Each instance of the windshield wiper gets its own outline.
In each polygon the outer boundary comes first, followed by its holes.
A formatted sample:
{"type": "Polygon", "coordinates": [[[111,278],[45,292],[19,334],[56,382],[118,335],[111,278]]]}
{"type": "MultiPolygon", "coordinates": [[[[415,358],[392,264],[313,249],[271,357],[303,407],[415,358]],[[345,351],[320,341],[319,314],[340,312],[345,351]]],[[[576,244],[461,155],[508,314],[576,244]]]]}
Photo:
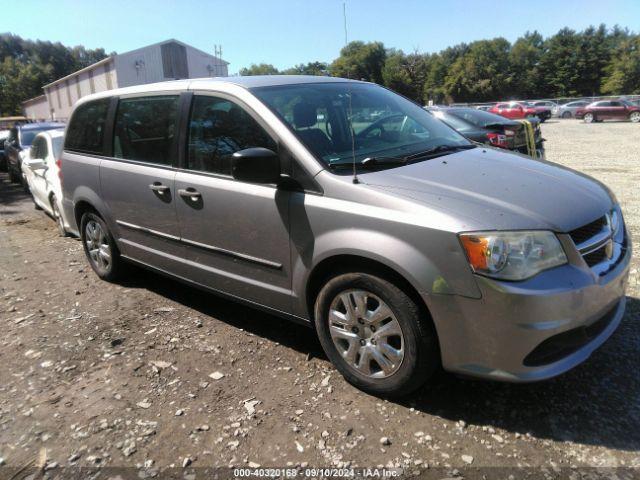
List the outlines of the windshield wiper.
{"type": "Polygon", "coordinates": [[[374,156],[363,159],[360,165],[366,168],[379,166],[386,165],[401,165],[407,163],[407,157],[383,156],[374,156]]]}
{"type": "Polygon", "coordinates": [[[427,150],[410,155],[405,157],[407,161],[412,160],[418,159],[423,157],[427,157],[439,154],[451,153],[455,151],[476,148],[476,144],[458,145],[451,145],[443,144],[431,148],[427,150]]]}
{"type": "MultiPolygon", "coordinates": [[[[356,162],[356,168],[373,168],[396,165],[401,165],[406,164],[407,160],[406,157],[384,156],[372,156],[356,162]]],[[[338,161],[340,162],[329,163],[329,167],[333,169],[340,168],[352,168],[353,162],[351,161],[338,161]]]]}

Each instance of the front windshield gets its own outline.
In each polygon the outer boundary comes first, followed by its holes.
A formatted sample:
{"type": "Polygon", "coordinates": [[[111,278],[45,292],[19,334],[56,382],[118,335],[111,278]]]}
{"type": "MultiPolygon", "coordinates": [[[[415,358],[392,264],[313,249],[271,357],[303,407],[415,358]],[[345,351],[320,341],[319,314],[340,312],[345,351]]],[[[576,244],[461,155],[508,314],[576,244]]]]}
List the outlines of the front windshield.
{"type": "Polygon", "coordinates": [[[252,92],[278,114],[314,155],[328,165],[351,163],[353,159],[352,148],[355,152],[355,160],[358,164],[369,157],[407,157],[442,145],[451,147],[472,145],[469,141],[419,106],[388,90],[372,84],[339,82],[313,84],[299,84],[254,88],[252,92]]]}

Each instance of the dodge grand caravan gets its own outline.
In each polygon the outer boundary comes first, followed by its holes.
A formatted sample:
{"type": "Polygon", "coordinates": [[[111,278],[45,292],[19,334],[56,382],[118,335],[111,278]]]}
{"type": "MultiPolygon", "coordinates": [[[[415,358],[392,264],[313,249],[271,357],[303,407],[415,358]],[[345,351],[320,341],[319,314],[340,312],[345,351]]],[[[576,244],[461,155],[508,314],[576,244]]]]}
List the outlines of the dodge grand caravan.
{"type": "Polygon", "coordinates": [[[348,381],[364,390],[381,395],[403,395],[417,388],[440,366],[456,374],[516,382],[541,380],[560,374],[582,362],[613,333],[623,317],[631,245],[617,200],[603,184],[570,169],[470,142],[417,105],[375,84],[324,77],[271,76],[176,81],[114,90],[85,97],[77,103],[67,129],[62,162],[63,207],[80,237],[90,264],[100,278],[111,281],[122,275],[125,262],[132,262],[191,284],[314,326],[326,354],[348,381]]]}

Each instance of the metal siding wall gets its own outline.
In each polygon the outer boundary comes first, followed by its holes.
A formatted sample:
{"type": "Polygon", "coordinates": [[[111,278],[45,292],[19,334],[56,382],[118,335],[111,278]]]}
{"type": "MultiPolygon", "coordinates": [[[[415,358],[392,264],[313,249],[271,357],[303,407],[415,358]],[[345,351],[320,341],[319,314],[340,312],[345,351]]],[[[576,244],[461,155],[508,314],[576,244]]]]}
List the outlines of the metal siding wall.
{"type": "Polygon", "coordinates": [[[119,55],[115,57],[115,68],[119,87],[124,87],[149,83],[159,82],[165,80],[163,73],[161,51],[159,45],[154,46],[119,55]],[[136,61],[140,66],[136,69],[136,61]]]}
{"type": "Polygon", "coordinates": [[[228,69],[226,64],[212,55],[205,54],[191,47],[187,46],[187,60],[189,71],[189,78],[200,78],[218,76],[228,76],[228,69]],[[207,67],[209,65],[214,68],[211,73],[207,67]]]}
{"type": "Polygon", "coordinates": [[[91,90],[89,78],[89,72],[83,72],[78,76],[80,92],[81,98],[91,93],[91,90]]]}
{"type": "Polygon", "coordinates": [[[49,119],[49,105],[45,96],[37,101],[24,105],[24,114],[28,119],[38,120],[49,119]]]}

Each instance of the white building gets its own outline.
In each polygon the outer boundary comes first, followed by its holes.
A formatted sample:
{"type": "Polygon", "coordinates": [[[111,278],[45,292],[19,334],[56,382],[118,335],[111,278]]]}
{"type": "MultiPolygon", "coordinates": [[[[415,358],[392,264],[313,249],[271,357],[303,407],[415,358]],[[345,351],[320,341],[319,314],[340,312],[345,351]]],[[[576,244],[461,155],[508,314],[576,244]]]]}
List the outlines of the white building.
{"type": "Polygon", "coordinates": [[[49,84],[44,86],[44,95],[23,102],[23,108],[26,118],[35,119],[67,120],[75,102],[81,97],[93,93],[116,88],[178,79],[228,76],[228,62],[174,39],[165,41],[128,52],[111,56],[49,84]]]}

